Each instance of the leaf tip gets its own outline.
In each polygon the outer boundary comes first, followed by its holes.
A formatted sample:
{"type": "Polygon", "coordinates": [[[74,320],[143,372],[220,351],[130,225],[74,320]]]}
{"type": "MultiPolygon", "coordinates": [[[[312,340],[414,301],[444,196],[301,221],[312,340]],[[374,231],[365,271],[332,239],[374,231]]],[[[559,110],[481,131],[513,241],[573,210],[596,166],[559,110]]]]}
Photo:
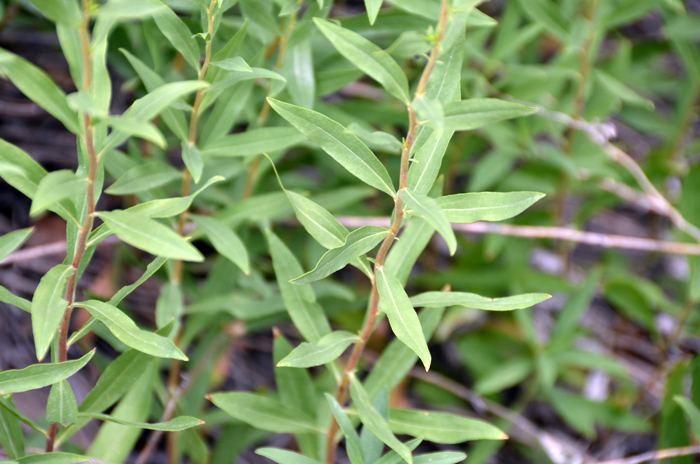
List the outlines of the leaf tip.
{"type": "Polygon", "coordinates": [[[199,420],[199,424],[200,426],[205,424],[205,421],[201,420],[199,420]]]}
{"type": "Polygon", "coordinates": [[[212,394],[208,394],[204,395],[204,398],[209,401],[212,402],[213,402],[211,395],[212,394]]]}
{"type": "Polygon", "coordinates": [[[509,437],[506,433],[502,433],[502,434],[500,438],[500,439],[504,440],[508,440],[509,438],[509,437]]]}

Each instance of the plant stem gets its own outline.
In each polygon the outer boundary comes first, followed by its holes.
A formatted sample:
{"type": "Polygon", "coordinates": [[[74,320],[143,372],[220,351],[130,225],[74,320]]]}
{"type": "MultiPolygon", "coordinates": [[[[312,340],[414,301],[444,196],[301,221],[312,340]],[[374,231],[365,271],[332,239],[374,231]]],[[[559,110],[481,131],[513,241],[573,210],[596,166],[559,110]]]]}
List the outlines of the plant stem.
{"type": "MultiPolygon", "coordinates": [[[[341,405],[345,403],[350,382],[364,349],[374,330],[379,314],[379,295],[377,285],[377,273],[381,269],[388,254],[399,232],[405,213],[400,195],[400,190],[405,190],[407,186],[408,172],[411,150],[414,142],[418,124],[414,108],[409,104],[407,109],[408,113],[409,127],[402,151],[401,158],[399,192],[395,195],[394,218],[388,235],[382,243],[377,254],[367,319],[358,342],[354,345],[337,390],[336,401],[341,405]]],[[[428,81],[440,53],[440,48],[444,35],[449,14],[449,0],[442,0],[440,17],[437,29],[437,36],[428,61],[421,76],[415,93],[417,97],[424,94],[428,81]]],[[[337,445],[335,436],[339,428],[337,421],[332,416],[327,435],[326,452],[326,464],[334,464],[337,445]]]]}
{"type": "MultiPolygon", "coordinates": [[[[67,281],[65,299],[68,303],[59,329],[58,342],[59,351],[58,362],[67,362],[67,338],[69,330],[73,304],[75,299],[75,293],[79,277],[79,270],[87,248],[86,242],[93,225],[95,208],[95,197],[94,186],[97,175],[97,158],[93,136],[92,120],[90,115],[84,113],[83,118],[86,148],[89,163],[86,193],[86,203],[87,209],[85,219],[79,230],[74,256],[71,266],[73,270],[67,281]]],[[[92,69],[90,45],[90,31],[89,0],[82,0],[82,20],[80,30],[81,46],[84,64],[83,83],[83,91],[88,92],[91,86],[92,76],[92,69]]],[[[48,432],[46,447],[46,452],[52,452],[58,425],[51,422],[48,432]]]]}

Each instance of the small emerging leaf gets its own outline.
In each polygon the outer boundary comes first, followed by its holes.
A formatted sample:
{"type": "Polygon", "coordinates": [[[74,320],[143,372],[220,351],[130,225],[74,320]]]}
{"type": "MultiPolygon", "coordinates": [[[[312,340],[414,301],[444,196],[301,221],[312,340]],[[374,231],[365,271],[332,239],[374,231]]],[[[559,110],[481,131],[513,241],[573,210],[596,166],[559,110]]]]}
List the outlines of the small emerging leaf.
{"type": "Polygon", "coordinates": [[[335,331],[323,337],[315,344],[303,342],[288,355],[277,364],[281,367],[291,367],[304,368],[316,366],[328,363],[336,359],[352,344],[360,340],[359,336],[345,331],[335,331]]]}
{"type": "Polygon", "coordinates": [[[41,361],[44,357],[59,326],[64,316],[68,303],[64,298],[66,290],[66,283],[71,273],[76,271],[69,265],[61,264],[52,268],[42,277],[32,300],[32,328],[34,336],[37,358],[41,361]]]}

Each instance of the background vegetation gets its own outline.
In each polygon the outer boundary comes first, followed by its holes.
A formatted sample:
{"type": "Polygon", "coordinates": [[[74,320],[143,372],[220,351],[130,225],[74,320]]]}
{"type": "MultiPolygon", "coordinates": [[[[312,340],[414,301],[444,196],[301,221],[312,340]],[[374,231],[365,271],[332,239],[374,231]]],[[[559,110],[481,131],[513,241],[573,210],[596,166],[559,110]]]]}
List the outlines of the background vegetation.
{"type": "Polygon", "coordinates": [[[700,319],[696,310],[700,292],[700,123],[700,3],[695,0],[452,0],[345,0],[107,0],[13,0],[0,3],[0,196],[0,459],[21,462],[138,462],[275,462],[290,464],[332,461],[359,464],[402,462],[479,463],[694,462],[700,451],[700,319]],[[288,282],[317,267],[300,285],[288,282]],[[414,313],[402,331],[395,320],[414,313]],[[394,243],[404,213],[409,220],[394,243]],[[381,305],[396,297],[396,310],[381,305]],[[487,191],[495,195],[452,196],[487,191]]]}

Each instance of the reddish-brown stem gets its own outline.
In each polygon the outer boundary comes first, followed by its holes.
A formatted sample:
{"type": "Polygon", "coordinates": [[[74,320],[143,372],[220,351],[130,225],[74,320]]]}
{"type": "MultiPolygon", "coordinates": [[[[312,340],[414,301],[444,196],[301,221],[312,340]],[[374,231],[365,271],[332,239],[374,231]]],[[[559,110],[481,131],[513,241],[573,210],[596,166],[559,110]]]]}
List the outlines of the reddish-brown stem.
{"type": "MultiPolygon", "coordinates": [[[[402,151],[401,158],[399,192],[395,195],[394,218],[389,233],[382,243],[377,253],[367,318],[358,342],[354,345],[338,387],[336,401],[341,405],[345,403],[350,382],[364,349],[374,330],[379,314],[379,295],[377,285],[377,272],[381,269],[390,250],[397,236],[404,217],[403,201],[400,197],[400,191],[406,189],[411,150],[415,139],[418,124],[414,108],[409,104],[407,109],[408,113],[409,127],[402,151]]],[[[416,92],[416,97],[424,94],[428,81],[439,55],[440,47],[446,27],[449,14],[449,0],[441,0],[441,13],[438,25],[436,40],[430,56],[421,76],[416,92]]],[[[335,462],[337,443],[335,437],[339,429],[336,419],[332,418],[327,434],[326,451],[326,463],[331,464],[335,462]]]]}
{"type": "MultiPolygon", "coordinates": [[[[67,362],[67,340],[70,324],[72,308],[75,298],[75,293],[79,277],[79,271],[86,249],[86,242],[93,225],[95,208],[95,197],[94,186],[97,175],[97,157],[93,137],[92,121],[90,115],[84,113],[83,120],[85,141],[89,164],[87,181],[86,196],[87,211],[85,219],[80,228],[71,266],[73,271],[68,278],[65,297],[68,304],[59,328],[58,341],[58,362],[67,362]]],[[[89,5],[88,0],[83,0],[82,5],[83,11],[80,32],[82,54],[84,63],[83,84],[83,91],[89,91],[92,79],[92,69],[90,45],[90,19],[88,11],[89,5]]],[[[52,423],[49,428],[46,446],[46,452],[53,452],[54,444],[58,424],[52,423]]]]}

